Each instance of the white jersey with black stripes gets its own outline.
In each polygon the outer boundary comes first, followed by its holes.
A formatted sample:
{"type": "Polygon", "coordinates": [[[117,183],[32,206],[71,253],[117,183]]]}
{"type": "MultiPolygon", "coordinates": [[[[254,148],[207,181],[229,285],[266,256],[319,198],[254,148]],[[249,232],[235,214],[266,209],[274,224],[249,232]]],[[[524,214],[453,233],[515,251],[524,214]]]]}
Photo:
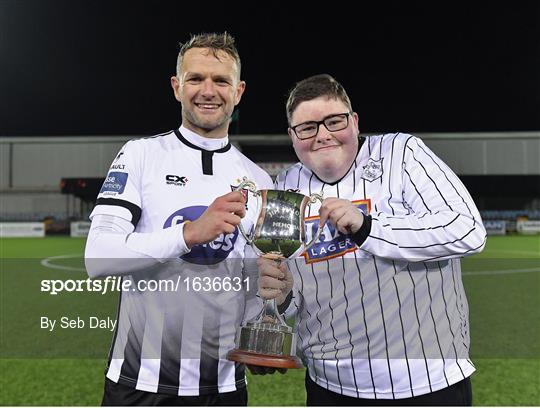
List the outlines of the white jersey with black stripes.
{"type": "MultiPolygon", "coordinates": [[[[358,246],[349,235],[343,235],[327,222],[318,241],[299,258],[288,262],[294,277],[293,299],[287,313],[295,313],[299,339],[298,350],[314,382],[332,391],[357,398],[395,399],[411,397],[442,389],[471,375],[475,368],[469,358],[469,335],[468,306],[461,278],[460,257],[481,251],[485,243],[486,235],[478,210],[459,178],[418,137],[397,133],[363,138],[356,158],[347,174],[340,180],[332,184],[325,183],[300,162],[282,172],[276,179],[275,188],[298,191],[303,194],[322,193],[324,197],[347,198],[372,218],[371,229],[365,241],[358,246]]],[[[313,204],[306,220],[308,240],[318,228],[318,204],[313,204]]]]}
{"type": "MultiPolygon", "coordinates": [[[[87,268],[90,276],[122,275],[122,287],[128,289],[121,292],[116,330],[111,348],[106,375],[111,380],[142,391],[179,395],[203,395],[234,391],[245,386],[245,366],[226,360],[226,353],[235,347],[235,333],[251,304],[261,307],[257,294],[257,268],[246,268],[246,258],[255,256],[237,228],[232,234],[222,234],[213,242],[188,248],[183,239],[183,224],[198,218],[216,198],[233,191],[245,176],[254,182],[259,189],[272,188],[272,180],[267,174],[229,143],[227,139],[207,140],[183,128],[154,137],[130,141],[125,145],[112,163],[91,215],[92,223],[85,254],[87,268]]],[[[246,216],[242,222],[248,230],[257,218],[248,199],[246,216]]]]}

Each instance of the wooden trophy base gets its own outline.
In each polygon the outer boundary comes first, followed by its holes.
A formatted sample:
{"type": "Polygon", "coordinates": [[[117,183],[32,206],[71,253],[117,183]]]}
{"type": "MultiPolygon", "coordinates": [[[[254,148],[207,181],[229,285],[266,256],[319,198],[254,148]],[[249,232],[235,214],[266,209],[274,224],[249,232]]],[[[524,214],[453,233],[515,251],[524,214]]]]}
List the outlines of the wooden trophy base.
{"type": "Polygon", "coordinates": [[[293,369],[303,367],[301,360],[295,356],[282,356],[262,354],[244,351],[239,349],[234,349],[227,354],[227,359],[238,362],[250,365],[269,367],[293,369]]]}

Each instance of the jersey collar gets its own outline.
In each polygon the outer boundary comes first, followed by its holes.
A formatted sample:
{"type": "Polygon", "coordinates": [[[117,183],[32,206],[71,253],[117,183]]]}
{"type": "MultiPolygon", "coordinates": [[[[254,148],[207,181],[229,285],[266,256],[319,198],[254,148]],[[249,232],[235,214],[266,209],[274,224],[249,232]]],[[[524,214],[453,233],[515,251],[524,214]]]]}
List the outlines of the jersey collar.
{"type": "Polygon", "coordinates": [[[174,130],[177,137],[181,142],[192,148],[199,150],[212,151],[210,152],[219,153],[224,152],[230,149],[230,143],[227,135],[226,137],[219,139],[212,139],[203,137],[192,131],[188,129],[182,125],[179,129],[174,130]]]}
{"type": "Polygon", "coordinates": [[[191,148],[197,150],[201,151],[201,159],[202,173],[205,175],[213,175],[213,157],[214,153],[223,153],[229,151],[231,147],[231,145],[226,136],[226,145],[222,147],[215,150],[208,150],[194,143],[200,142],[202,137],[196,134],[181,126],[180,129],[175,129],[174,132],[177,137],[182,143],[191,148]],[[188,140],[190,137],[192,141],[188,140]]]}

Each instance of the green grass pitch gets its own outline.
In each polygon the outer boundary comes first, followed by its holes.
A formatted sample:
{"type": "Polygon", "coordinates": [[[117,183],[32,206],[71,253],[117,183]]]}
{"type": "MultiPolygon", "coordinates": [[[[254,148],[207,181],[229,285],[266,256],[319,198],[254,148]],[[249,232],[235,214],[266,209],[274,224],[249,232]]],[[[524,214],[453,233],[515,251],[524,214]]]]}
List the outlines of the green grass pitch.
{"type": "MultiPolygon", "coordinates": [[[[40,314],[88,313],[90,307],[95,314],[115,316],[117,294],[101,295],[97,304],[95,294],[81,293],[53,296],[41,292],[39,282],[43,279],[85,279],[85,273],[81,270],[84,239],[61,237],[49,237],[42,239],[0,239],[0,405],[23,406],[69,405],[74,406],[99,405],[101,401],[105,360],[112,334],[105,330],[94,330],[51,333],[39,328],[40,314]],[[67,269],[52,269],[43,265],[45,259],[50,263],[67,269]]],[[[487,246],[482,254],[465,259],[463,263],[464,281],[470,307],[472,358],[478,371],[472,376],[474,406],[540,406],[540,236],[489,237],[487,246]]],[[[248,376],[249,406],[296,406],[305,405],[304,370],[290,370],[284,375],[248,376]]]]}

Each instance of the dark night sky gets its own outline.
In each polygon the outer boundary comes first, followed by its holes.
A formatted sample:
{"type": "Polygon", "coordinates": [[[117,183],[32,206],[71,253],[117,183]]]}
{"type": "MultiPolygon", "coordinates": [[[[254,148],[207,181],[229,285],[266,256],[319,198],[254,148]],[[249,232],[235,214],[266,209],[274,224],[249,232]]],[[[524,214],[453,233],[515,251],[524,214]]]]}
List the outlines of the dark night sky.
{"type": "Polygon", "coordinates": [[[157,1],[0,0],[0,135],[104,135],[117,134],[148,135],[163,132],[179,125],[180,109],[170,89],[169,78],[174,73],[178,41],[186,40],[190,33],[227,30],[236,37],[243,64],[242,76],[248,85],[241,103],[238,127],[233,127],[231,133],[252,134],[286,133],[284,106],[286,91],[297,81],[309,75],[325,72],[332,74],[344,84],[360,117],[361,130],[365,132],[394,131],[426,132],[449,131],[503,131],[540,129],[540,2],[508,2],[504,5],[447,2],[413,3],[387,2],[383,5],[363,4],[353,7],[353,2],[327,2],[301,10],[290,10],[292,1],[263,6],[260,2],[157,1]]]}

